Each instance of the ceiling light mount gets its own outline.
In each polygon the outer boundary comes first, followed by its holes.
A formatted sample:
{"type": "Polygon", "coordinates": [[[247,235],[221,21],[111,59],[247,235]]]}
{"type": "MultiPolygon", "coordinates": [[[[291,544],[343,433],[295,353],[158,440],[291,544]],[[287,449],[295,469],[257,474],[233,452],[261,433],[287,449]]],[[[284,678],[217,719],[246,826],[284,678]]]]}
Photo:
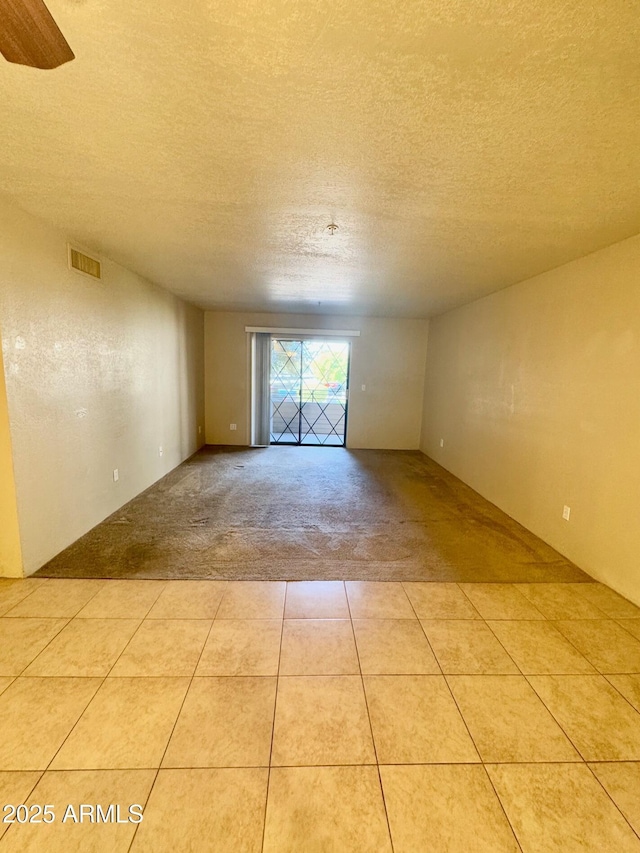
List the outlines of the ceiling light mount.
{"type": "Polygon", "coordinates": [[[332,222],[326,226],[326,228],[332,236],[339,228],[339,226],[333,222],[332,222]]]}

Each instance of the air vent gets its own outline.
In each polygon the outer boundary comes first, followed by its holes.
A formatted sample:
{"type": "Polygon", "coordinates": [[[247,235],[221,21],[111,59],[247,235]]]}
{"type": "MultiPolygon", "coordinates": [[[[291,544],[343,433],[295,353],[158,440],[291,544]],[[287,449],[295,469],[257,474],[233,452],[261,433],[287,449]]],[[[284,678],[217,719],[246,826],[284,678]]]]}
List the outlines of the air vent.
{"type": "Polygon", "coordinates": [[[101,279],[101,265],[99,260],[89,256],[75,247],[69,245],[69,267],[74,270],[82,274],[90,276],[97,279],[101,279]]]}

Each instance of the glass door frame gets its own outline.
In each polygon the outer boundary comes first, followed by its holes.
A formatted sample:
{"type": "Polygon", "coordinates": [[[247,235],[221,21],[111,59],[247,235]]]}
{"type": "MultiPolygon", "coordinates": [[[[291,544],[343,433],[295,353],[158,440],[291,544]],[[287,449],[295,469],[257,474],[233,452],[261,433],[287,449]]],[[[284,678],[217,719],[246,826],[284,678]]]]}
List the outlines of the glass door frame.
{"type": "Polygon", "coordinates": [[[348,412],[350,399],[350,378],[352,347],[351,336],[327,335],[320,334],[298,333],[292,331],[286,334],[280,334],[272,331],[271,337],[272,345],[274,340],[299,342],[303,344],[307,341],[313,341],[339,343],[344,343],[347,347],[347,361],[345,395],[344,412],[344,426],[342,443],[338,444],[318,442],[303,442],[301,425],[302,419],[302,349],[301,353],[300,388],[300,398],[298,404],[298,440],[270,442],[273,446],[302,446],[325,447],[347,447],[348,412]]]}

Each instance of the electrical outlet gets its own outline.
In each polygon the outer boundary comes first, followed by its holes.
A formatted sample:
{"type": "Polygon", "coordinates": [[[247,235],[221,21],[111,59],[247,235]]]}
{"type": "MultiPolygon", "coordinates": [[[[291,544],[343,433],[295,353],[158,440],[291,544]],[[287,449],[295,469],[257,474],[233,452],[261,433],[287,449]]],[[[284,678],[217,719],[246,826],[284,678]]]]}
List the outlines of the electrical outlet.
{"type": "Polygon", "coordinates": [[[198,425],[198,435],[201,435],[202,429],[201,425],[198,425]]]}
{"type": "Polygon", "coordinates": [[[363,384],[361,385],[361,389],[363,392],[366,391],[366,386],[367,385],[363,384]]]}
{"type": "Polygon", "coordinates": [[[163,455],[163,447],[161,446],[159,446],[159,456],[162,457],[163,455]]]}
{"type": "Polygon", "coordinates": [[[444,446],[444,440],[442,437],[440,440],[440,447],[443,448],[444,446]]]}
{"type": "Polygon", "coordinates": [[[114,482],[118,482],[119,478],[119,471],[117,468],[113,470],[113,478],[114,482]]]}
{"type": "Polygon", "coordinates": [[[231,423],[230,425],[230,429],[231,431],[235,431],[237,429],[237,425],[235,423],[231,423]]]}
{"type": "Polygon", "coordinates": [[[569,521],[570,520],[570,516],[571,510],[569,506],[565,505],[563,509],[563,511],[562,516],[564,520],[569,521]]]}

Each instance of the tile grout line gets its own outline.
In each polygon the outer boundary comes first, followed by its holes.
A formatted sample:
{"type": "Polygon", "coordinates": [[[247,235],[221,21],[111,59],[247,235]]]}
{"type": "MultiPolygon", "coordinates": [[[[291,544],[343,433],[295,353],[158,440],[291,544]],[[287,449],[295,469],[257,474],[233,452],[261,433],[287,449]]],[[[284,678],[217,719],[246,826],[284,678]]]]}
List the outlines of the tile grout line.
{"type": "MultiPolygon", "coordinates": [[[[509,653],[495,633],[488,624],[485,618],[479,612],[469,597],[464,592],[461,588],[459,583],[455,584],[470,604],[474,611],[478,614],[478,618],[456,619],[450,619],[446,618],[440,619],[436,619],[429,617],[424,618],[424,621],[446,622],[472,622],[476,624],[481,623],[489,630],[491,634],[497,641],[507,656],[512,662],[520,674],[523,674],[518,665],[509,653]]],[[[445,674],[436,653],[430,643],[423,624],[423,618],[418,616],[414,608],[416,616],[433,652],[437,662],[440,667],[442,675],[465,675],[465,673],[449,673],[445,674]]],[[[468,675],[490,675],[493,673],[468,673],[468,675]]]]}
{"type": "MultiPolygon", "coordinates": [[[[54,753],[43,772],[43,774],[49,771],[53,762],[66,743],[73,732],[77,727],[80,721],[84,716],[88,708],[94,701],[98,693],[106,681],[108,676],[108,672],[104,677],[97,676],[76,676],[76,678],[87,678],[92,680],[96,680],[100,679],[100,683],[96,690],[82,710],[78,717],[58,748],[54,753]]],[[[125,650],[123,649],[116,659],[116,662],[125,650]]],[[[93,599],[90,599],[79,609],[81,609],[93,599]]],[[[69,624],[72,620],[77,617],[77,613],[76,616],[72,617],[67,624],[69,624]]],[[[115,661],[111,668],[110,666],[109,673],[113,668],[115,661]]],[[[82,769],[80,768],[76,768],[76,772],[82,769]]],[[[100,590],[99,590],[93,595],[97,595],[100,590]]],[[[48,678],[45,676],[39,676],[43,678],[48,678]]],[[[108,768],[100,768],[104,770],[108,768]]],[[[154,605],[150,605],[150,608],[154,605]]],[[[35,679],[35,676],[31,677],[35,679]]]]}
{"type": "Polygon", "coordinates": [[[531,600],[519,589],[520,583],[515,582],[511,582],[510,586],[515,589],[517,593],[523,597],[531,606],[540,613],[543,619],[547,620],[548,618],[544,612],[531,600]]]}
{"type": "Polygon", "coordinates": [[[613,684],[607,676],[612,675],[634,675],[637,673],[599,673],[607,682],[631,707],[636,713],[640,714],[640,710],[623,694],[615,684],[613,684]]]}
{"type": "MultiPolygon", "coordinates": [[[[549,620],[550,623],[566,642],[574,648],[579,655],[581,655],[592,667],[595,673],[582,673],[580,674],[589,675],[598,674],[603,676],[605,675],[596,664],[592,662],[586,654],[582,652],[571,638],[565,635],[563,631],[558,627],[556,623],[562,621],[574,622],[615,621],[606,616],[605,619],[591,620],[549,620]]],[[[618,674],[616,673],[608,673],[611,674],[618,674]]]]}
{"type": "MultiPolygon", "coordinates": [[[[613,797],[597,775],[590,766],[590,762],[584,762],[589,771],[595,779],[614,806],[635,835],[640,839],[640,832],[635,829],[613,797]]],[[[592,762],[595,763],[610,763],[608,762],[592,762]]]]}
{"type": "MultiPolygon", "coordinates": [[[[112,665],[108,668],[107,673],[103,676],[32,676],[30,677],[51,678],[55,677],[66,678],[78,678],[101,679],[101,683],[83,710],[61,745],[52,758],[47,767],[48,769],[64,744],[72,733],[101,688],[106,681],[113,669],[128,647],[133,638],[146,618],[146,615],[141,618],[138,626],[119,654],[116,657],[112,665]]],[[[94,620],[101,620],[101,617],[78,617],[76,613],[76,616],[72,617],[64,627],[66,628],[74,619],[79,618],[83,621],[90,622],[94,620]]],[[[112,617],[131,621],[127,617],[112,617]]],[[[79,609],[83,609],[89,602],[87,602],[79,609]]],[[[147,615],[149,611],[155,602],[150,605],[147,615]]]]}
{"type": "MultiPolygon", "coordinates": [[[[429,648],[437,665],[440,675],[444,677],[444,673],[439,660],[430,642],[423,625],[421,619],[418,615],[412,600],[404,588],[404,583],[403,586],[403,590],[414,613],[416,619],[429,648]]],[[[425,673],[417,673],[414,675],[425,675],[425,673]]],[[[405,675],[413,675],[410,673],[402,673],[405,675]]]]}
{"type": "Polygon", "coordinates": [[[2,678],[6,678],[9,679],[9,682],[4,688],[0,689],[0,696],[10,687],[17,678],[19,676],[2,676],[2,678]]]}
{"type": "Polygon", "coordinates": [[[480,762],[469,763],[473,766],[481,766],[486,778],[487,778],[495,795],[515,841],[522,853],[522,849],[514,828],[488,772],[486,768],[484,759],[479,749],[468,724],[461,710],[446,676],[443,672],[442,677],[465,728],[473,745],[480,762]]]}
{"type": "Polygon", "coordinates": [[[67,618],[72,619],[77,617],[78,613],[94,599],[96,595],[101,592],[104,587],[104,583],[79,606],[77,611],[70,617],[41,616],[39,617],[36,616],[12,617],[8,615],[14,609],[33,596],[35,592],[46,587],[47,582],[70,580],[87,580],[89,581],[97,579],[82,578],[72,579],[56,578],[54,579],[46,579],[44,583],[40,585],[8,611],[2,615],[2,618],[67,618]]]}
{"type": "Polygon", "coordinates": [[[138,633],[144,622],[147,617],[143,617],[143,618],[139,620],[139,623],[128,640],[127,640],[120,653],[116,657],[113,663],[106,674],[105,679],[109,677],[119,661],[125,653],[129,647],[134,638],[138,633]]]}
{"type": "Polygon", "coordinates": [[[629,629],[624,623],[627,622],[631,622],[638,623],[639,619],[627,618],[628,619],[617,617],[606,617],[618,625],[628,634],[635,640],[640,643],[640,638],[631,631],[629,629]]]}
{"type": "MultiPolygon", "coordinates": [[[[41,772],[37,782],[32,789],[29,795],[30,796],[49,769],[56,756],[60,751],[66,742],[70,734],[75,728],[89,706],[94,699],[104,680],[103,678],[101,683],[97,688],[95,692],[81,711],[77,719],[71,728],[67,733],[62,742],[49,761],[47,765],[41,772]]],[[[45,650],[53,641],[76,617],[72,616],[67,618],[66,622],[56,633],[47,644],[27,665],[22,671],[24,673],[31,665],[45,650]]],[[[86,602],[79,607],[77,613],[96,596],[102,587],[99,588],[86,602]]],[[[40,677],[44,678],[47,676],[22,676],[22,672],[21,676],[16,676],[12,682],[7,686],[9,687],[20,677],[25,677],[33,678],[40,677]]],[[[56,617],[37,617],[21,617],[26,619],[31,618],[58,618],[56,617]]],[[[39,585],[36,590],[46,585],[46,580],[45,583],[39,585]]],[[[1,837],[5,837],[7,832],[1,837]]],[[[26,596],[25,600],[30,596],[26,596]]],[[[19,617],[11,617],[14,618],[21,618],[19,617]]],[[[65,676],[58,676],[62,678],[65,676]]]]}
{"type": "MultiPolygon", "coordinates": [[[[26,594],[23,598],[11,605],[7,610],[0,614],[0,618],[4,618],[12,610],[24,601],[25,601],[35,593],[39,588],[43,587],[48,579],[44,579],[43,581],[30,592],[26,594]]],[[[16,578],[19,582],[20,580],[25,581],[30,578],[16,578]]],[[[16,618],[14,617],[8,617],[11,618],[16,618]]]]}
{"type": "MultiPolygon", "coordinates": [[[[531,683],[529,677],[535,677],[535,673],[531,673],[527,676],[514,661],[515,666],[520,674],[519,676],[515,673],[511,676],[505,674],[499,677],[524,677],[526,681],[554,720],[567,739],[574,747],[579,757],[579,761],[571,762],[570,761],[540,762],[486,762],[490,765],[506,765],[506,766],[522,764],[568,764],[575,766],[581,763],[583,764],[587,764],[591,773],[595,776],[594,772],[591,768],[590,764],[609,763],[622,763],[631,762],[631,759],[618,759],[610,761],[606,760],[600,760],[589,762],[583,757],[573,742],[569,737],[542,698],[535,690],[535,689],[531,683]]],[[[357,642],[355,635],[354,620],[351,612],[350,603],[347,595],[346,594],[346,588],[343,581],[343,587],[345,590],[345,596],[347,600],[347,604],[349,611],[349,619],[351,626],[352,634],[358,660],[361,679],[369,721],[372,740],[376,757],[375,765],[371,764],[364,764],[360,766],[376,766],[378,771],[379,783],[383,798],[383,802],[387,819],[387,824],[391,843],[393,846],[393,840],[391,837],[389,818],[387,811],[386,802],[382,785],[380,770],[380,764],[377,758],[377,752],[369,711],[366,691],[364,687],[364,676],[360,662],[360,659],[357,642]]],[[[148,804],[150,797],[155,785],[161,768],[162,760],[163,760],[174,732],[183,707],[190,688],[194,681],[198,676],[196,676],[197,669],[205,647],[208,641],[219,610],[225,593],[223,593],[216,609],[216,615],[211,621],[210,628],[199,655],[198,660],[189,681],[189,685],[186,690],[179,710],[166,746],[160,764],[157,768],[148,768],[151,770],[155,770],[155,775],[145,802],[148,804]]],[[[271,752],[272,754],[274,741],[275,727],[275,722],[278,687],[280,676],[280,669],[281,655],[283,643],[284,613],[286,608],[286,604],[288,588],[288,582],[285,585],[285,590],[283,610],[283,614],[281,622],[281,631],[277,673],[276,682],[276,693],[274,705],[271,740],[271,752]]],[[[57,751],[46,769],[41,771],[38,779],[31,790],[30,796],[40,782],[58,753],[70,735],[86,712],[88,708],[94,700],[97,694],[102,687],[108,676],[104,676],[101,683],[81,713],[78,719],[57,751]]],[[[575,677],[583,677],[587,675],[591,678],[597,675],[601,676],[610,685],[626,700],[637,713],[637,710],[627,698],[621,694],[619,690],[611,683],[607,677],[608,675],[612,675],[615,673],[603,673],[594,668],[594,671],[589,673],[568,673],[565,675],[558,673],[538,673],[543,676],[548,675],[556,676],[561,675],[568,678],[575,677]]],[[[117,663],[125,652],[145,621],[155,621],[149,619],[149,613],[155,605],[155,601],[142,619],[127,642],[109,670],[109,674],[112,672],[117,663]]],[[[87,620],[86,617],[78,617],[76,613],[76,616],[68,617],[66,622],[59,630],[49,641],[46,645],[27,666],[23,672],[43,653],[61,632],[65,630],[72,621],[77,618],[81,618],[85,621],[91,621],[91,619],[99,619],[104,617],[91,617],[87,620]]],[[[446,676],[442,671],[442,668],[434,652],[434,657],[439,668],[441,674],[444,678],[449,690],[452,695],[454,702],[458,708],[458,711],[462,717],[474,745],[477,751],[477,747],[464,718],[460,711],[446,676]]],[[[265,810],[263,824],[263,847],[264,843],[266,828],[266,810],[268,802],[271,764],[271,753],[269,763],[267,778],[267,790],[265,804],[265,810]]],[[[575,647],[569,638],[565,637],[559,629],[555,626],[554,621],[558,620],[551,620],[544,617],[545,621],[553,626],[563,638],[571,645],[575,647]]],[[[481,621],[487,626],[500,645],[504,648],[500,640],[488,624],[486,619],[481,617],[480,620],[463,620],[476,622],[481,621]]],[[[502,807],[502,804],[491,779],[486,769],[485,763],[480,756],[480,761],[487,776],[489,776],[489,780],[498,799],[502,807]]],[[[605,792],[615,805],[617,810],[622,814],[621,810],[617,805],[598,777],[596,776],[599,785],[604,788],[605,792]]],[[[615,621],[612,617],[604,616],[603,619],[597,620],[568,620],[571,621],[615,621]]],[[[526,620],[510,619],[508,620],[492,620],[495,621],[502,621],[525,622],[533,621],[538,623],[543,620],[526,620]]],[[[478,762],[454,762],[454,764],[468,764],[471,766],[478,766],[478,762]]],[[[137,825],[129,847],[130,850],[133,845],[137,832],[137,825]]],[[[470,675],[474,676],[486,677],[487,673],[470,673],[470,675]]],[[[20,617],[24,619],[51,618],[57,618],[55,617],[20,617]]],[[[578,649],[576,649],[577,653],[587,660],[589,659],[578,649]]],[[[66,677],[70,677],[79,678],[77,677],[95,678],[94,676],[66,676],[66,677]]],[[[422,632],[425,633],[421,620],[418,618],[417,620],[421,626],[422,632]]],[[[413,603],[409,598],[409,603],[414,611],[413,603]]],[[[442,762],[432,762],[432,764],[438,765],[442,762]]],[[[110,768],[95,768],[101,770],[107,770],[110,768]]],[[[623,813],[623,817],[626,823],[629,823],[623,813]]],[[[505,652],[510,659],[511,657],[505,648],[505,652]]],[[[428,638],[425,634],[429,647],[431,648],[428,638]]],[[[631,675],[635,673],[622,673],[620,674],[631,675]]],[[[414,675],[425,675],[425,673],[417,673],[414,675]]],[[[99,594],[100,590],[93,594],[94,596],[99,594]]],[[[330,764],[324,766],[330,767],[336,765],[330,764]]],[[[143,768],[131,768],[138,771],[143,768]]],[[[507,820],[510,826],[512,825],[507,816],[507,820]]],[[[14,680],[21,676],[14,676],[13,679],[14,680]]],[[[7,688],[11,686],[12,682],[6,686],[7,688]]],[[[511,826],[512,831],[515,837],[515,832],[511,826]]],[[[637,836],[638,835],[632,827],[631,828],[637,836]]],[[[402,675],[407,675],[410,673],[402,673],[402,675]]],[[[39,676],[41,678],[46,678],[46,676],[39,676]]],[[[137,676],[140,677],[150,677],[148,676],[137,676]]],[[[76,772],[81,772],[79,768],[76,772]]],[[[519,844],[517,838],[515,842],[519,844]]],[[[124,617],[114,617],[117,618],[126,618],[124,617]]],[[[9,617],[13,619],[18,617],[9,617]]],[[[37,676],[32,676],[32,678],[36,678],[37,676]]],[[[36,588],[33,592],[37,592],[36,588]]],[[[83,609],[85,605],[79,609],[83,609]]],[[[299,765],[291,765],[295,767],[299,765]]],[[[405,590],[405,595],[408,597],[405,590]]],[[[380,620],[372,620],[375,621],[382,621],[380,620]]],[[[218,621],[224,621],[224,620],[216,620],[218,621]]],[[[65,676],[57,676],[60,677],[65,677],[65,676]]]]}
{"type": "Polygon", "coordinates": [[[477,619],[483,619],[479,611],[468,595],[465,592],[462,588],[461,582],[455,582],[455,585],[458,590],[463,596],[477,615],[477,619]]]}
{"type": "MultiPolygon", "coordinates": [[[[640,762],[633,759],[600,759],[586,761],[581,757],[573,761],[567,759],[543,760],[527,760],[509,761],[501,760],[481,761],[430,761],[408,762],[391,761],[379,763],[379,767],[455,766],[478,767],[483,764],[508,767],[517,766],[569,765],[578,766],[582,764],[597,765],[617,764],[638,765],[640,762]]],[[[10,773],[60,773],[157,771],[158,767],[146,765],[130,767],[88,767],[45,771],[41,769],[17,770],[6,770],[1,772],[10,773]]],[[[195,767],[188,764],[159,768],[163,770],[234,770],[238,769],[253,770],[267,770],[267,764],[243,764],[233,765],[205,764],[195,767]]],[[[273,766],[277,769],[288,769],[326,767],[378,767],[377,761],[361,762],[306,764],[285,764],[273,766]]],[[[348,676],[336,676],[342,678],[348,676]]]]}
{"type": "MultiPolygon", "coordinates": [[[[106,680],[106,676],[102,677],[79,677],[94,680],[99,680],[100,682],[95,691],[79,714],[78,717],[64,738],[62,742],[51,758],[46,767],[45,772],[51,768],[51,765],[62,748],[78,725],[78,724],[95,698],[98,692],[106,680]]],[[[47,678],[43,676],[40,678],[47,678]]]]}
{"type": "MultiPolygon", "coordinates": [[[[151,610],[164,590],[162,590],[156,598],[150,605],[145,614],[139,618],[139,623],[129,639],[125,644],[120,653],[116,657],[116,658],[106,674],[105,679],[108,678],[122,656],[126,651],[129,646],[147,618],[151,610]]],[[[114,618],[128,619],[131,617],[115,617],[114,618]]],[[[96,619],[101,617],[92,617],[96,619]]]]}
{"type": "MultiPolygon", "coordinates": [[[[500,638],[488,623],[482,616],[481,618],[483,623],[497,642],[507,656],[512,662],[521,676],[524,676],[525,674],[515,659],[510,653],[500,638]]],[[[515,676],[518,673],[514,673],[515,676]]]]}
{"type": "Polygon", "coordinates": [[[349,613],[349,619],[358,662],[359,672],[367,716],[369,724],[371,740],[374,752],[376,768],[386,821],[390,845],[391,853],[395,850],[391,828],[390,821],[381,774],[377,747],[373,730],[369,706],[360,657],[355,630],[353,623],[353,617],[346,582],[344,585],[345,596],[349,613]]]}
{"type": "MultiPolygon", "coordinates": [[[[195,665],[191,676],[170,732],[164,749],[159,761],[143,810],[143,814],[149,802],[157,781],[165,757],[191,687],[192,686],[196,671],[214,625],[216,617],[222,603],[224,596],[224,591],[219,601],[208,632],[195,665]]],[[[136,826],[129,845],[127,851],[131,850],[135,841],[139,827],[143,821],[140,821],[136,826]]],[[[154,601],[147,612],[147,616],[157,601],[164,590],[164,588],[154,601]]],[[[140,624],[148,617],[145,616],[140,624]]]]}
{"type": "Polygon", "coordinates": [[[521,853],[524,853],[524,849],[512,823],[507,813],[504,805],[484,762],[482,762],[481,765],[485,775],[488,780],[491,787],[503,813],[511,831],[514,839],[521,853]]]}
{"type": "MultiPolygon", "coordinates": [[[[13,678],[26,677],[24,674],[29,667],[40,657],[50,645],[69,624],[76,618],[78,613],[99,593],[102,588],[101,586],[92,596],[79,607],[75,614],[68,616],[63,616],[57,617],[53,616],[13,617],[8,617],[4,613],[0,619],[6,618],[15,619],[66,619],[66,621],[39,652],[35,655],[18,675],[13,678]]],[[[37,590],[46,586],[46,580],[23,599],[14,606],[17,606],[34,594],[37,590]]]]}
{"type": "MultiPolygon", "coordinates": [[[[150,786],[147,794],[144,800],[142,811],[143,818],[139,823],[135,825],[134,831],[132,835],[131,841],[127,848],[127,852],[131,849],[138,830],[138,827],[144,818],[144,813],[148,805],[157,777],[159,771],[156,771],[152,782],[150,786]]],[[[153,767],[148,769],[154,769],[153,767]]]]}
{"type": "MultiPolygon", "coordinates": [[[[516,619],[509,617],[493,618],[492,621],[522,621],[547,622],[549,621],[543,612],[518,589],[516,583],[512,582],[497,582],[504,586],[508,586],[512,588],[532,607],[539,613],[542,618],[538,619],[534,618],[516,619]]],[[[458,587],[466,597],[483,620],[487,621],[487,617],[483,616],[478,607],[474,603],[470,596],[462,589],[462,585],[473,585],[474,582],[457,582],[458,587]]],[[[484,582],[476,582],[479,585],[484,582]]]]}
{"type": "MultiPolygon", "coordinates": [[[[76,617],[69,617],[65,623],[59,629],[49,640],[46,644],[29,662],[17,675],[13,676],[14,680],[21,677],[36,677],[34,676],[25,676],[24,674],[29,667],[42,655],[51,644],[73,620],[76,617]]],[[[23,617],[26,618],[49,618],[47,617],[23,617]]],[[[62,619],[66,617],[58,617],[62,619]]],[[[49,617],[52,618],[59,618],[57,617],[49,617]]],[[[58,677],[64,677],[63,675],[58,677]]]]}
{"type": "Polygon", "coordinates": [[[261,845],[260,850],[264,852],[264,847],[266,836],[266,829],[267,813],[272,764],[273,746],[275,734],[275,726],[278,696],[279,690],[281,657],[285,619],[287,598],[289,582],[285,582],[285,591],[282,612],[280,642],[279,647],[274,702],[272,721],[272,726],[267,774],[267,782],[265,795],[261,845]]]}
{"type": "MultiPolygon", "coordinates": [[[[631,604],[632,606],[637,607],[633,602],[623,596],[619,593],[618,593],[606,584],[600,581],[597,581],[594,577],[593,582],[600,587],[603,587],[613,592],[627,603],[631,604]]],[[[588,596],[583,596],[579,589],[582,584],[577,584],[576,592],[585,600],[592,605],[593,603],[588,596]]],[[[598,605],[593,604],[593,606],[606,612],[598,605]]],[[[608,614],[609,618],[616,618],[608,614]]],[[[632,618],[640,618],[640,617],[635,617],[629,617],[632,618]]]]}
{"type": "MultiPolygon", "coordinates": [[[[414,605],[403,586],[403,590],[406,596],[436,661],[440,672],[440,676],[443,680],[455,706],[477,754],[479,761],[464,763],[470,766],[482,766],[485,776],[488,780],[494,793],[506,820],[516,844],[521,851],[522,849],[514,828],[507,814],[490,777],[486,769],[484,761],[462,712],[460,708],[442,668],[441,664],[432,648],[420,619],[414,605]]],[[[468,596],[466,596],[470,602],[472,607],[476,610],[475,606],[468,596]]],[[[480,619],[486,623],[486,621],[480,614],[480,619]]],[[[461,762],[453,762],[457,765],[461,762]]],[[[469,620],[476,622],[479,620],[469,620]]],[[[385,802],[385,812],[386,810],[386,800],[385,802]]],[[[365,701],[366,699],[366,690],[365,692],[365,701]]]]}
{"type": "MultiPolygon", "coordinates": [[[[515,659],[513,659],[499,637],[485,618],[484,622],[498,642],[513,661],[520,673],[552,718],[556,723],[569,742],[576,751],[582,763],[586,763],[586,760],[579,749],[555,715],[544,700],[535,689],[535,687],[530,681],[529,676],[535,677],[537,675],[549,675],[549,673],[525,673],[515,659]]],[[[586,657],[577,649],[575,651],[589,663],[586,657]]],[[[529,620],[492,620],[495,621],[531,621],[529,620]]],[[[552,625],[551,620],[547,620],[545,616],[545,622],[552,625]]],[[[579,673],[574,673],[574,675],[582,675],[579,673]]],[[[557,632],[564,638],[560,631],[557,632]]],[[[590,672],[585,674],[592,675],[590,672]]],[[[597,674],[597,671],[592,674],[597,674]]]]}
{"type": "MultiPolygon", "coordinates": [[[[524,677],[531,688],[540,701],[554,720],[560,729],[579,755],[582,763],[586,764],[587,760],[573,739],[569,735],[565,728],[544,699],[537,691],[534,684],[531,683],[529,675],[524,674],[524,677]]],[[[543,673],[542,676],[538,675],[531,675],[531,677],[546,677],[543,673]]],[[[564,678],[571,677],[571,675],[567,676],[560,676],[564,678]]],[[[574,676],[572,677],[581,677],[580,675],[574,676]]],[[[588,677],[592,677],[594,676],[589,674],[588,677]]]]}
{"type": "Polygon", "coordinates": [[[484,759],[479,749],[467,722],[461,710],[446,676],[443,673],[443,678],[445,682],[460,717],[461,718],[475,749],[479,759],[479,765],[475,762],[472,766],[481,766],[486,778],[487,778],[496,798],[502,812],[512,833],[514,839],[518,847],[522,853],[522,848],[514,827],[507,813],[503,803],[488,772],[484,759]]]}
{"type": "MultiPolygon", "coordinates": [[[[597,675],[599,672],[582,652],[561,633],[555,626],[552,621],[545,618],[545,623],[553,628],[561,638],[571,645],[578,655],[585,660],[587,664],[592,667],[593,672],[552,673],[545,672],[535,673],[527,673],[530,675],[554,675],[558,674],[567,675],[597,675]]],[[[503,620],[485,620],[485,624],[502,647],[514,663],[523,676],[527,677],[527,674],[508,651],[502,640],[489,623],[490,621],[499,622],[534,622],[539,625],[542,620],[519,620],[515,619],[503,620]]]]}
{"type": "MultiPolygon", "coordinates": [[[[31,771],[39,773],[39,775],[22,802],[27,805],[35,790],[42,780],[47,770],[42,770],[40,771],[31,771]]],[[[5,839],[13,826],[21,825],[16,822],[8,827],[8,828],[0,837],[0,845],[3,845],[5,839]]],[[[16,771],[19,772],[30,772],[28,771],[16,771]]],[[[10,773],[15,771],[6,771],[10,773]]],[[[15,836],[15,831],[13,837],[15,836]]]]}
{"type": "MultiPolygon", "coordinates": [[[[464,716],[461,710],[446,676],[443,671],[439,661],[436,655],[436,659],[441,670],[443,678],[458,712],[473,744],[480,761],[485,776],[488,780],[507,823],[511,831],[516,844],[522,852],[522,847],[518,838],[514,827],[499,796],[492,779],[485,766],[485,762],[464,716]]],[[[460,590],[470,603],[473,608],[478,612],[480,619],[491,632],[505,652],[507,656],[514,664],[521,674],[514,677],[523,677],[519,666],[504,647],[500,641],[487,623],[486,619],[479,612],[470,598],[458,584],[456,584],[460,590]]],[[[425,635],[424,628],[419,618],[419,622],[425,635]]],[[[470,620],[476,622],[479,620],[470,620]]],[[[526,598],[524,594],[522,598],[526,598]]]]}
{"type": "MultiPolygon", "coordinates": [[[[618,693],[631,707],[636,713],[640,714],[640,712],[631,702],[607,677],[609,675],[632,675],[640,673],[604,673],[580,650],[570,638],[565,636],[563,632],[553,624],[557,621],[583,621],[616,621],[611,617],[606,617],[605,620],[600,619],[596,620],[547,620],[558,633],[581,657],[585,659],[594,671],[581,673],[576,672],[570,673],[529,673],[529,675],[535,676],[590,677],[594,677],[599,676],[605,679],[608,684],[615,689],[618,693]]],[[[521,621],[519,620],[510,620],[513,621],[521,621]]]]}

